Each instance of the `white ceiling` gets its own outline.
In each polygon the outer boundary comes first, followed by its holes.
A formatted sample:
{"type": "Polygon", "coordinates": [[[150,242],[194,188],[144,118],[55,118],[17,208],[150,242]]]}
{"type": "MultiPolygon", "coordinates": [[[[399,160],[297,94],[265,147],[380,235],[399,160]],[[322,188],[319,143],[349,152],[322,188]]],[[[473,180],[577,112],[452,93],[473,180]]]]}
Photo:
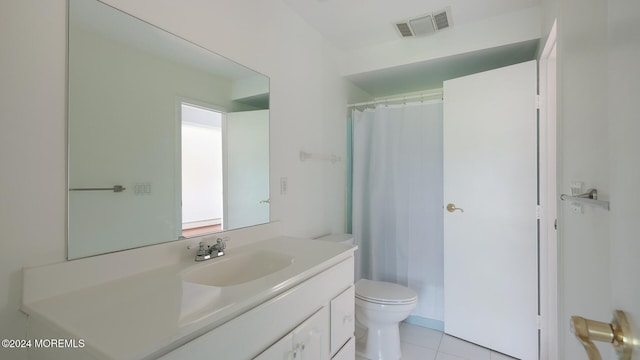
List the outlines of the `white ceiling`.
{"type": "MultiPolygon", "coordinates": [[[[336,47],[348,51],[402,40],[395,27],[395,23],[424,15],[450,7],[452,28],[473,23],[539,6],[541,0],[282,0],[292,9],[336,47]]],[[[526,41],[516,44],[443,58],[358,74],[350,74],[347,78],[359,87],[375,97],[381,97],[441,87],[443,80],[533,59],[537,48],[537,41],[526,41]]]]}
{"type": "Polygon", "coordinates": [[[394,26],[396,22],[405,20],[444,9],[450,5],[453,25],[469,24],[474,22],[540,5],[540,0],[282,0],[309,24],[317,30],[336,46],[345,50],[398,40],[399,36],[394,26]]]}
{"type": "Polygon", "coordinates": [[[71,0],[69,8],[69,22],[70,28],[77,27],[106,37],[165,59],[191,67],[231,81],[265,76],[252,70],[155,26],[99,1],[71,0]]]}

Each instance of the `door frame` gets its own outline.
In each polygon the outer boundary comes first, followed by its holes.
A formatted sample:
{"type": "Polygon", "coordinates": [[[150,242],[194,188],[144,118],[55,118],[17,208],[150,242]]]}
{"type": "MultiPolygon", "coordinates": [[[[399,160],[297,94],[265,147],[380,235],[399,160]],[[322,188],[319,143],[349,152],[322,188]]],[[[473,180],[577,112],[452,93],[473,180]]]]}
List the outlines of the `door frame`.
{"type": "Polygon", "coordinates": [[[558,203],[557,190],[557,95],[557,57],[556,52],[557,20],[555,20],[538,60],[539,68],[538,74],[539,98],[538,114],[539,124],[539,200],[540,204],[539,225],[539,255],[539,271],[540,351],[540,359],[547,360],[559,360],[558,327],[558,240],[556,224],[558,203]]]}
{"type": "MultiPolygon", "coordinates": [[[[225,190],[225,181],[224,177],[226,164],[225,134],[226,122],[226,118],[228,111],[226,108],[215,104],[182,96],[175,96],[174,103],[175,115],[177,120],[175,123],[175,132],[176,136],[174,141],[175,145],[174,151],[180,155],[182,151],[182,105],[185,104],[189,106],[198,107],[221,114],[222,118],[222,131],[223,183],[223,205],[227,198],[225,190]]],[[[176,212],[174,216],[177,220],[176,239],[183,239],[186,237],[182,235],[182,170],[182,158],[178,155],[176,163],[175,173],[179,174],[174,191],[177,195],[175,199],[175,205],[176,212]]],[[[226,215],[224,205],[223,208],[222,221],[224,221],[226,215]]]]}

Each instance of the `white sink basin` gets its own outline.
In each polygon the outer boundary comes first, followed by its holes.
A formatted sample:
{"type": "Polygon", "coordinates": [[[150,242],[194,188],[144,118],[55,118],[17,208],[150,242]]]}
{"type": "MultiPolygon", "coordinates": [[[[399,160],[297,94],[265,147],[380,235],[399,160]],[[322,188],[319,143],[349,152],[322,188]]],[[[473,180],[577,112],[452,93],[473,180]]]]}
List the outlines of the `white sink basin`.
{"type": "Polygon", "coordinates": [[[202,317],[202,310],[214,307],[217,302],[224,298],[221,294],[226,293],[228,298],[229,293],[240,289],[232,290],[228,287],[242,284],[265,277],[289,266],[294,263],[294,257],[283,253],[265,250],[258,250],[249,252],[236,254],[229,254],[209,260],[182,274],[182,296],[180,312],[180,321],[183,326],[198,320],[202,317]]]}
{"type": "Polygon", "coordinates": [[[228,255],[210,260],[207,260],[209,263],[183,275],[183,281],[201,285],[217,287],[223,287],[237,285],[264,277],[285,268],[293,263],[294,259],[292,256],[280,253],[263,250],[230,256],[228,255]]]}

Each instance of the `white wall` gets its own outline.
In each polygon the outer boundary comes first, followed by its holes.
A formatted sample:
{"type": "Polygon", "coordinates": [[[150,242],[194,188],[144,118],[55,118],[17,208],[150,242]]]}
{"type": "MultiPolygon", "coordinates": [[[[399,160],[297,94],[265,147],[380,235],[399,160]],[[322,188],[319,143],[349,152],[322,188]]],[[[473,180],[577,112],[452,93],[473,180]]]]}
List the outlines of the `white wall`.
{"type": "MultiPolygon", "coordinates": [[[[196,0],[174,1],[144,0],[140,1],[112,0],[110,3],[271,77],[271,198],[272,220],[282,220],[283,233],[308,237],[344,229],[345,163],[299,162],[299,150],[336,154],[345,158],[346,142],[344,112],[347,97],[345,82],[340,78],[336,60],[339,54],[279,0],[247,1],[222,0],[213,2],[196,0]],[[279,195],[279,179],[282,175],[289,179],[289,194],[279,195]]],[[[25,338],[26,317],[20,312],[21,268],[64,261],[66,254],[66,117],[65,113],[66,101],[66,1],[9,0],[0,2],[0,37],[3,50],[0,59],[0,178],[0,305],[0,338],[25,338]]],[[[25,352],[0,349],[2,359],[25,359],[25,352]]]]}
{"type": "MultiPolygon", "coordinates": [[[[638,345],[640,337],[640,289],[638,278],[640,271],[640,197],[636,188],[640,182],[640,162],[638,158],[640,151],[640,123],[638,115],[638,99],[640,99],[640,73],[637,69],[640,55],[640,2],[624,0],[608,0],[608,62],[607,66],[608,88],[608,132],[611,140],[608,160],[610,168],[611,204],[610,234],[611,244],[610,258],[611,266],[611,309],[621,309],[628,313],[633,328],[632,332],[638,345]]],[[[633,359],[640,360],[640,347],[635,346],[633,359]]]]}
{"type": "MultiPolygon", "coordinates": [[[[21,267],[63,261],[66,255],[65,236],[66,181],[65,74],[65,41],[65,1],[32,1],[12,0],[0,2],[0,43],[3,49],[0,64],[0,228],[0,338],[25,339],[26,318],[19,310],[21,295],[21,267]]],[[[0,357],[8,359],[26,358],[24,351],[0,349],[0,357]]]]}
{"type": "MultiPolygon", "coordinates": [[[[611,189],[608,174],[608,155],[609,139],[607,126],[606,61],[606,4],[597,0],[563,0],[560,4],[560,17],[558,23],[558,42],[559,110],[558,114],[559,132],[559,176],[558,191],[568,193],[571,181],[584,181],[586,187],[599,189],[599,195],[603,198],[609,198],[611,189]]],[[[584,214],[574,214],[567,203],[561,203],[559,208],[560,274],[560,334],[564,348],[564,359],[584,357],[584,350],[570,332],[569,318],[574,314],[594,319],[610,320],[609,293],[602,290],[607,288],[610,276],[608,260],[609,246],[609,213],[593,207],[584,207],[584,214]],[[591,301],[583,301],[583,297],[589,297],[591,301]]]]}
{"type": "MultiPolygon", "coordinates": [[[[587,186],[599,189],[599,197],[611,201],[611,212],[585,207],[584,214],[574,214],[566,203],[560,203],[559,214],[559,292],[560,359],[586,359],[585,351],[570,332],[569,317],[575,315],[602,321],[610,321],[612,309],[618,308],[629,312],[637,326],[640,315],[640,292],[637,286],[637,275],[640,271],[637,258],[640,252],[638,239],[640,211],[634,189],[640,181],[640,167],[637,160],[640,149],[637,137],[640,132],[635,105],[640,95],[637,86],[640,76],[635,68],[640,52],[640,30],[637,26],[640,16],[640,4],[622,0],[598,1],[594,0],[545,0],[543,4],[543,33],[548,33],[554,18],[558,17],[558,191],[567,193],[570,181],[583,180],[587,186]]],[[[604,359],[614,359],[612,347],[607,344],[598,344],[604,359]]]]}

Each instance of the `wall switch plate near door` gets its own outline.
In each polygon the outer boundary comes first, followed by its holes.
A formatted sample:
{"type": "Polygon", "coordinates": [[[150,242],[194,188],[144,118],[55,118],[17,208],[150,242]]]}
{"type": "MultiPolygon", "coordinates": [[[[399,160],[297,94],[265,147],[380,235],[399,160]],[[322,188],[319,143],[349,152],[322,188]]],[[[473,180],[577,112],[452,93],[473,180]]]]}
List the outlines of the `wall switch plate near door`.
{"type": "MultiPolygon", "coordinates": [[[[571,196],[578,196],[583,194],[584,192],[584,183],[580,181],[574,181],[570,183],[571,196]]],[[[580,203],[572,202],[570,206],[573,213],[580,214],[584,213],[583,212],[583,207],[580,203]]]]}

